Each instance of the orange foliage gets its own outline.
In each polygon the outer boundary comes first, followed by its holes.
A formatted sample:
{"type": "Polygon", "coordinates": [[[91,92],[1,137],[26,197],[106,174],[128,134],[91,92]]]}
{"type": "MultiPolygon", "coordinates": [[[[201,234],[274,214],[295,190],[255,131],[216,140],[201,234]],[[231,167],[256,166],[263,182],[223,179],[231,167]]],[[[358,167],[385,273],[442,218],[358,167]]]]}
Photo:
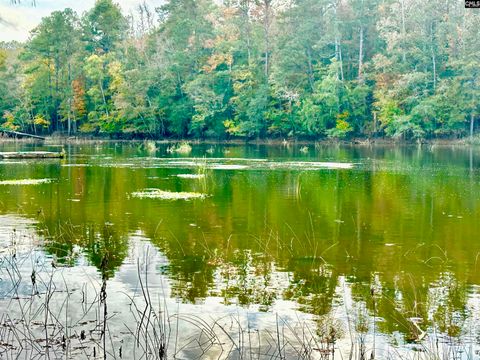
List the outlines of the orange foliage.
{"type": "Polygon", "coordinates": [[[73,110],[76,116],[80,118],[84,117],[87,113],[86,109],[85,94],[85,85],[83,79],[78,78],[72,81],[73,95],[73,110]]]}
{"type": "Polygon", "coordinates": [[[203,70],[207,73],[209,73],[213,71],[221,64],[226,64],[230,67],[233,62],[233,56],[230,54],[213,54],[208,58],[207,63],[203,68],[203,70]]]}

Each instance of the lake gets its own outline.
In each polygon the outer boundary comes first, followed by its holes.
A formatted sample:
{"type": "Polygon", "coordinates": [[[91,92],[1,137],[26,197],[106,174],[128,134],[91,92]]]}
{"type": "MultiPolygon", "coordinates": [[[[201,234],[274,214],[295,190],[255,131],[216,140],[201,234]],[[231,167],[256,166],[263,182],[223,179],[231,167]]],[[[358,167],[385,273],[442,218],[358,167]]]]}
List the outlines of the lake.
{"type": "MultiPolygon", "coordinates": [[[[15,336],[0,331],[5,354],[19,352],[18,333],[28,338],[30,353],[48,351],[80,358],[103,352],[106,358],[131,358],[128,352],[175,355],[179,358],[340,358],[354,352],[358,357],[392,358],[399,354],[407,358],[440,353],[452,358],[465,358],[479,349],[480,270],[480,149],[463,147],[407,146],[368,146],[224,145],[194,144],[182,152],[170,144],[147,142],[94,142],[63,146],[68,156],[62,160],[0,160],[0,301],[2,322],[15,336]],[[161,341],[149,338],[152,326],[165,330],[161,341]],[[17,329],[31,322],[30,335],[17,329]],[[91,344],[82,339],[81,330],[91,335],[91,344]],[[297,350],[307,343],[308,352],[297,350]]],[[[59,151],[59,146],[6,143],[0,145],[0,151],[39,150],[59,151]]]]}

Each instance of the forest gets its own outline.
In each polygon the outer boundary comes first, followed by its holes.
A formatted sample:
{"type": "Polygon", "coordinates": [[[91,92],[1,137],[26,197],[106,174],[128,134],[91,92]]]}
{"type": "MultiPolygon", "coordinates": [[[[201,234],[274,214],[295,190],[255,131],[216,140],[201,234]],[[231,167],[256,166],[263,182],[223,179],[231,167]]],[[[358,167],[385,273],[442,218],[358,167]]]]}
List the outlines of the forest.
{"type": "Polygon", "coordinates": [[[480,110],[480,10],[465,8],[464,0],[222,0],[170,0],[155,9],[141,2],[133,13],[124,14],[118,4],[111,0],[97,0],[93,8],[80,15],[69,9],[53,12],[32,30],[28,41],[21,43],[4,40],[0,45],[0,129],[41,134],[87,135],[121,138],[263,139],[268,138],[288,139],[359,138],[384,137],[403,140],[475,137],[480,110]]]}

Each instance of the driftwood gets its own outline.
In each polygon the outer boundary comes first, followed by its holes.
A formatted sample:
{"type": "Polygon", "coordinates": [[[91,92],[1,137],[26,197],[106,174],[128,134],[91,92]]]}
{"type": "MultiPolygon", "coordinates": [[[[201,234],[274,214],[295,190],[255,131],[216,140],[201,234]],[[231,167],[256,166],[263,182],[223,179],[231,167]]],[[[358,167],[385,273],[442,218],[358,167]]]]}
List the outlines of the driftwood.
{"type": "Polygon", "coordinates": [[[65,152],[56,152],[36,151],[31,151],[27,152],[0,152],[0,159],[38,159],[59,158],[64,158],[65,156],[65,152]]]}
{"type": "Polygon", "coordinates": [[[17,136],[22,137],[28,137],[41,140],[45,140],[45,137],[40,136],[26,133],[19,132],[15,131],[5,130],[0,129],[0,132],[17,137],[17,136]]]}

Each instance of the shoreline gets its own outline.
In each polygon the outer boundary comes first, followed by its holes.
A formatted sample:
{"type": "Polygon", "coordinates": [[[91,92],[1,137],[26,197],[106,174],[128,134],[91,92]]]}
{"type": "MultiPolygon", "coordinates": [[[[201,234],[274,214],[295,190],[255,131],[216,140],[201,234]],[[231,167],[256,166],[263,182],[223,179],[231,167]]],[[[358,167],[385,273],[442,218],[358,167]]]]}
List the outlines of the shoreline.
{"type": "Polygon", "coordinates": [[[451,146],[470,147],[480,146],[480,139],[476,138],[472,144],[469,138],[453,139],[433,139],[418,141],[397,140],[393,139],[383,138],[370,139],[366,138],[354,138],[350,140],[343,140],[321,139],[316,140],[302,139],[281,139],[277,138],[265,139],[222,139],[224,140],[210,138],[202,139],[174,138],[152,139],[146,139],[134,138],[132,139],[82,136],[78,137],[50,136],[46,136],[44,140],[29,138],[20,138],[0,137],[0,144],[5,143],[25,143],[50,145],[57,144],[107,143],[115,142],[128,143],[134,143],[153,142],[161,144],[171,144],[186,143],[198,145],[256,145],[279,146],[353,146],[357,147],[372,146],[436,146],[447,147],[451,146]]]}
{"type": "Polygon", "coordinates": [[[312,140],[292,139],[288,140],[272,139],[258,139],[254,140],[232,139],[228,140],[208,139],[112,139],[97,137],[86,138],[80,137],[71,138],[63,137],[46,137],[45,140],[9,138],[0,138],[0,144],[40,144],[54,146],[54,145],[83,144],[104,144],[116,142],[123,143],[137,143],[153,142],[159,144],[175,144],[186,143],[194,145],[230,145],[243,146],[247,145],[268,146],[312,146],[316,147],[331,146],[358,147],[413,147],[431,146],[446,147],[476,147],[480,146],[480,140],[477,140],[472,143],[467,139],[438,139],[426,140],[421,142],[385,139],[377,139],[373,140],[367,139],[337,140],[312,140]]]}

